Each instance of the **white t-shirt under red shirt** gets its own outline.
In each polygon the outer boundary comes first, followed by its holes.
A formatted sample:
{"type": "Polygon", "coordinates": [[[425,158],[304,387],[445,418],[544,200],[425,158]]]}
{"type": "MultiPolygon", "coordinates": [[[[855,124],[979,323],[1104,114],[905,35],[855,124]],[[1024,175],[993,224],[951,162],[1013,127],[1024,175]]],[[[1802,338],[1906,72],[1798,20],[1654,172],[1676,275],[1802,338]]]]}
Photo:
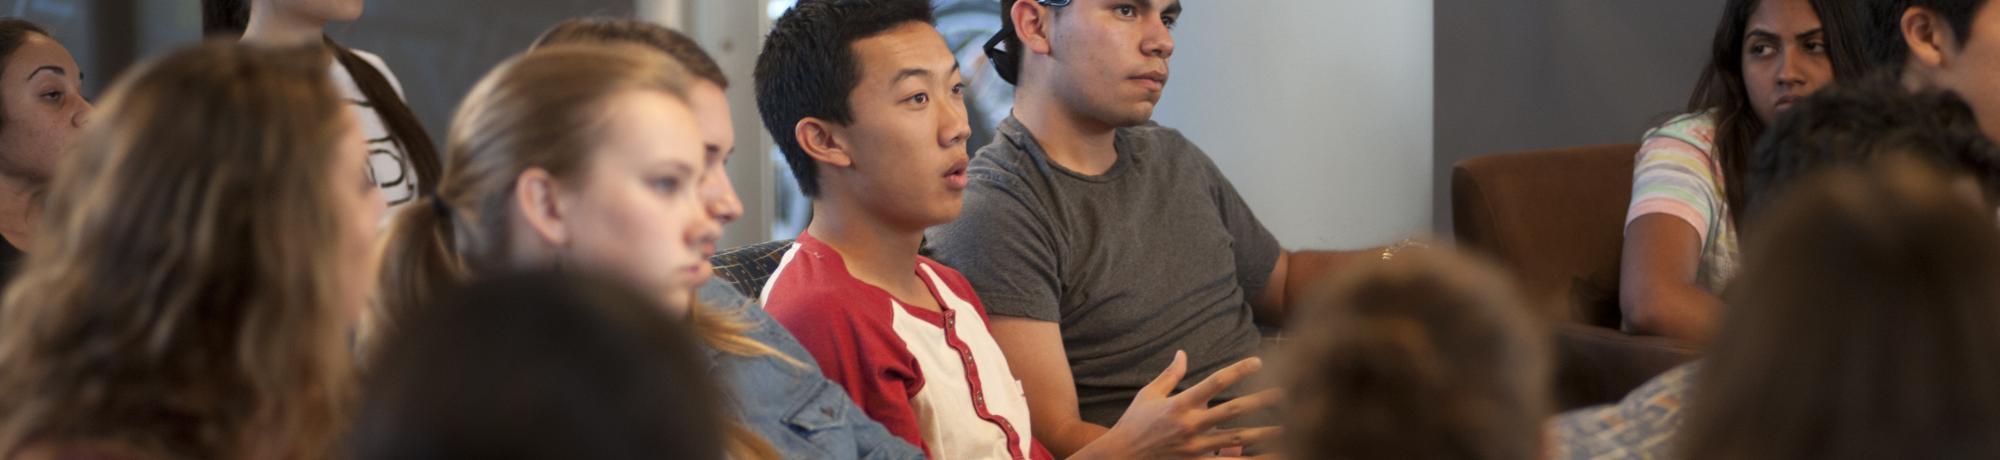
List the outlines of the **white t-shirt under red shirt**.
{"type": "Polygon", "coordinates": [[[794,335],[819,364],[826,377],[842,385],[863,410],[892,433],[920,447],[933,459],[1047,459],[1052,457],[1032,436],[1027,402],[1004,357],[987,328],[985,311],[967,281],[956,271],[919,255],[916,274],[929,288],[941,311],[931,311],[897,299],[886,291],[852,277],[837,251],[805,233],[787,252],[762,292],[765,309],[794,335]]]}

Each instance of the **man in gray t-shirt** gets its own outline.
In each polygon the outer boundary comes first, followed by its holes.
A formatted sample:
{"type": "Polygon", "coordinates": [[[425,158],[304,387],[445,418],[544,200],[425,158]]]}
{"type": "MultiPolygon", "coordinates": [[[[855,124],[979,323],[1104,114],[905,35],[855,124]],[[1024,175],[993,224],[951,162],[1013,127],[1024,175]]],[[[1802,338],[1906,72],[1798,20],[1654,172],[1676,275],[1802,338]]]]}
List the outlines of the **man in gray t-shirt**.
{"type": "MultiPolygon", "coordinates": [[[[1188,351],[1190,375],[1203,376],[1256,354],[1260,336],[1245,294],[1262,292],[1283,250],[1207,156],[1173,129],[1149,125],[1115,130],[1116,162],[1102,174],[1086,175],[1054,163],[1017,119],[1009,118],[998,127],[998,140],[980,150],[970,167],[963,215],[953,223],[931,229],[929,236],[934,258],[965,273],[992,314],[1058,324],[1084,420],[1107,427],[1116,421],[1137,391],[1163,368],[1176,350],[1188,351]]],[[[1231,399],[1253,391],[1245,384],[1226,389],[1221,399],[1231,399]]]]}
{"type": "MultiPolygon", "coordinates": [[[[1035,435],[1060,457],[1096,438],[1120,417],[1135,393],[1184,349],[1189,359],[1183,387],[1257,353],[1259,324],[1281,325],[1290,295],[1340,264],[1369,253],[1289,252],[1280,247],[1209,158],[1177,132],[1149,121],[1165,85],[1174,44],[1170,28],[1182,11],[1178,0],[1004,0],[1002,29],[986,50],[1000,76],[1016,85],[1014,115],[1002,123],[995,140],[975,155],[961,218],[927,233],[934,258],[963,272],[993,316],[989,326],[1029,397],[1035,435]]],[[[1252,390],[1233,387],[1218,399],[1239,398],[1252,390]]]]}

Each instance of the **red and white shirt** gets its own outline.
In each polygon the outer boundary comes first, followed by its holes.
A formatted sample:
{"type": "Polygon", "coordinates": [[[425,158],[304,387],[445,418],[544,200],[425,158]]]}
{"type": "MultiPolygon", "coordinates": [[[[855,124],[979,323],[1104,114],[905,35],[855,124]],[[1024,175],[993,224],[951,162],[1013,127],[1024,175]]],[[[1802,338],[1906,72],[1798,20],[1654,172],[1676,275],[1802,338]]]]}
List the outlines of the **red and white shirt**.
{"type": "Polygon", "coordinates": [[[893,434],[921,448],[933,459],[1049,459],[1053,457],[1032,437],[1028,407],[1023,391],[987,328],[985,311],[967,282],[958,272],[919,255],[916,274],[927,286],[942,311],[931,311],[898,299],[882,289],[853,278],[837,251],[804,233],[786,253],[761,293],[764,306],[812,355],[827,378],[842,385],[863,410],[893,434]]]}

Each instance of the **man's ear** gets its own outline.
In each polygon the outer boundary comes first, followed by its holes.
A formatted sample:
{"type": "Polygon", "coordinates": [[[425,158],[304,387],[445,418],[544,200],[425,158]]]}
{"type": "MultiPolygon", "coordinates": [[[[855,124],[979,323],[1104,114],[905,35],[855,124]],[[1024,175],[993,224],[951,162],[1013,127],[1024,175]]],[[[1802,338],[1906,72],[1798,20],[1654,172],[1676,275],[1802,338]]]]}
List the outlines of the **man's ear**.
{"type": "MultiPolygon", "coordinates": [[[[1049,37],[1053,18],[1053,10],[1032,0],[1021,0],[1014,3],[1013,8],[1008,14],[1015,27],[1016,33],[1022,46],[1026,51],[1038,54],[1047,55],[1051,53],[1052,47],[1049,37]]],[[[1013,53],[1021,50],[1008,50],[1013,53]]]]}
{"type": "Polygon", "coordinates": [[[853,163],[849,148],[850,144],[843,125],[814,117],[808,117],[799,121],[795,126],[795,135],[803,151],[818,163],[840,168],[850,167],[853,163]]]}
{"type": "Polygon", "coordinates": [[[561,247],[567,244],[566,214],[567,206],[559,196],[558,191],[559,185],[547,171],[540,168],[529,168],[517,176],[514,186],[513,202],[516,211],[529,226],[539,240],[554,247],[561,247]]]}
{"type": "Polygon", "coordinates": [[[1927,69],[1945,69],[1955,64],[1954,58],[1960,50],[1960,46],[1950,24],[1934,11],[1921,7],[1907,9],[1898,24],[1905,43],[1909,50],[1909,63],[1921,65],[1927,69]]]}

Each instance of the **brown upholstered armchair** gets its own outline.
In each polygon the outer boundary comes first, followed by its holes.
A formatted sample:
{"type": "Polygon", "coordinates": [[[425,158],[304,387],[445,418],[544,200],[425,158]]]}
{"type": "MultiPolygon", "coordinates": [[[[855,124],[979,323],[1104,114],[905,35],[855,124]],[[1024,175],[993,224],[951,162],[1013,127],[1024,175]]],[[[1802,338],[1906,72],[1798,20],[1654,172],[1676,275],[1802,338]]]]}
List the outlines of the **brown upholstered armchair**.
{"type": "Polygon", "coordinates": [[[1524,292],[1554,324],[1557,351],[1557,399],[1564,409],[1614,401],[1659,373],[1695,357],[1695,349],[1684,343],[1663,338],[1628,335],[1619,331],[1621,320],[1618,290],[1624,216],[1629,202],[1636,143],[1488,155],[1465,160],[1455,165],[1451,179],[1455,236],[1464,248],[1493,257],[1514,273],[1524,292]]]}

